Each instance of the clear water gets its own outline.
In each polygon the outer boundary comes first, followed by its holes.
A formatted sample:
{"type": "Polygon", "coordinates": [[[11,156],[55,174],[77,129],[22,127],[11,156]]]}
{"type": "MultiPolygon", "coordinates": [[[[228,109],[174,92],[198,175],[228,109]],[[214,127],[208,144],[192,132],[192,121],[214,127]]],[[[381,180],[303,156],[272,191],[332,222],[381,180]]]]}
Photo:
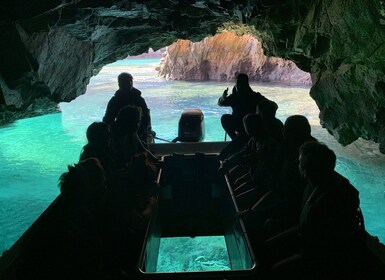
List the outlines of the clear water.
{"type": "MultiPolygon", "coordinates": [[[[217,100],[226,87],[232,88],[232,83],[167,81],[157,77],[154,69],[160,60],[149,60],[133,60],[117,62],[103,68],[97,77],[92,78],[86,94],[69,103],[60,103],[62,113],[21,120],[0,129],[0,253],[11,246],[44,210],[58,194],[57,181],[61,173],[66,172],[66,165],[75,163],[78,159],[81,148],[86,143],[85,132],[89,124],[102,119],[108,101],[117,88],[116,76],[123,71],[131,72],[134,77],[134,85],[141,90],[151,110],[152,124],[159,138],[171,140],[177,136],[178,121],[183,108],[199,108],[205,113],[206,141],[219,141],[224,139],[224,132],[221,127],[219,117],[230,110],[217,106],[217,100]]],[[[279,106],[277,116],[283,121],[291,114],[302,114],[308,117],[312,125],[312,134],[335,151],[338,157],[337,170],[351,181],[360,192],[361,203],[368,231],[385,243],[385,155],[378,153],[378,145],[369,141],[360,140],[346,147],[342,146],[320,126],[318,117],[319,111],[315,103],[308,95],[309,89],[270,83],[252,84],[253,89],[259,91],[267,97],[277,102],[279,106]]]]}
{"type": "Polygon", "coordinates": [[[181,272],[204,271],[217,271],[230,270],[231,268],[225,240],[224,236],[198,236],[193,238],[189,237],[165,237],[161,238],[160,243],[157,267],[156,272],[181,272]]]}

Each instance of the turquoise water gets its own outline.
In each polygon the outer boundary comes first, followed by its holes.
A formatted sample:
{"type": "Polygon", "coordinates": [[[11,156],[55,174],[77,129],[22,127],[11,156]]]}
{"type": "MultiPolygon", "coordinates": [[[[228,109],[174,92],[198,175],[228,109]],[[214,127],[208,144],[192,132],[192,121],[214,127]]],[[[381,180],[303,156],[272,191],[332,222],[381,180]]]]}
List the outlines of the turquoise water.
{"type": "MultiPolygon", "coordinates": [[[[131,72],[134,77],[134,85],[141,90],[151,111],[152,125],[159,138],[171,140],[177,136],[178,122],[180,115],[185,108],[199,108],[205,113],[206,141],[219,141],[224,139],[224,132],[221,127],[219,117],[230,110],[216,106],[217,100],[226,87],[232,87],[232,83],[167,81],[157,77],[154,68],[158,65],[159,59],[122,61],[104,67],[96,77],[92,78],[86,94],[69,103],[60,103],[62,113],[21,120],[0,129],[0,157],[2,165],[0,169],[0,252],[10,247],[43,211],[58,194],[57,181],[61,173],[66,172],[66,165],[75,163],[78,159],[81,148],[86,143],[85,132],[89,124],[102,119],[108,101],[117,88],[116,76],[123,71],[131,72]]],[[[367,228],[370,233],[379,237],[381,241],[385,242],[385,156],[378,152],[378,145],[369,141],[360,140],[346,147],[342,147],[320,126],[318,117],[319,111],[313,100],[308,95],[309,89],[270,83],[252,84],[253,88],[279,104],[277,115],[283,122],[291,114],[302,114],[308,117],[312,125],[312,131],[314,136],[325,143],[336,152],[338,159],[337,170],[351,181],[360,192],[361,203],[367,228]]]]}
{"type": "Polygon", "coordinates": [[[181,272],[204,271],[217,271],[230,270],[231,268],[225,240],[224,236],[198,236],[193,238],[189,237],[167,237],[161,238],[160,243],[157,267],[155,272],[181,272]]]}

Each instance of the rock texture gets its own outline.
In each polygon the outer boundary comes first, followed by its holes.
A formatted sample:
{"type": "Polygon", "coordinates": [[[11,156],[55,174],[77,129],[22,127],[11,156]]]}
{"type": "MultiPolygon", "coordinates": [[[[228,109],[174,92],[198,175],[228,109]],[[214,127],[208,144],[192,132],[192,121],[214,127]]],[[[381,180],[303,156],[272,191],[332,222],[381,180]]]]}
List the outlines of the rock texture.
{"type": "Polygon", "coordinates": [[[277,81],[288,82],[294,84],[312,84],[309,73],[302,71],[291,61],[275,57],[268,57],[264,55],[261,43],[255,37],[248,35],[238,36],[232,32],[224,32],[212,37],[208,37],[201,41],[195,43],[188,40],[180,40],[167,47],[160,65],[157,70],[160,76],[168,79],[183,80],[234,80],[238,73],[246,73],[251,80],[262,81],[277,81]]]}
{"type": "MultiPolygon", "coordinates": [[[[196,42],[215,35],[219,29],[233,27],[238,30],[237,35],[251,35],[261,42],[265,55],[291,60],[302,70],[311,73],[312,83],[311,95],[319,106],[321,123],[343,144],[348,144],[360,137],[380,142],[380,149],[385,153],[385,4],[383,0],[362,1],[346,0],[262,0],[256,1],[204,0],[200,1],[168,0],[131,1],[117,0],[3,0],[0,5],[0,123],[15,118],[55,111],[57,102],[71,100],[83,93],[91,76],[97,74],[103,65],[127,56],[144,53],[151,47],[156,50],[169,45],[181,38],[196,42]],[[244,32],[239,32],[239,27],[244,28],[244,32]]],[[[200,68],[215,67],[210,63],[202,62],[200,68]]],[[[257,62],[253,61],[242,66],[244,70],[257,62]]],[[[219,70],[210,71],[224,80],[219,70]]],[[[226,70],[226,80],[233,74],[226,70]]],[[[204,71],[194,70],[198,75],[204,71]]]]}

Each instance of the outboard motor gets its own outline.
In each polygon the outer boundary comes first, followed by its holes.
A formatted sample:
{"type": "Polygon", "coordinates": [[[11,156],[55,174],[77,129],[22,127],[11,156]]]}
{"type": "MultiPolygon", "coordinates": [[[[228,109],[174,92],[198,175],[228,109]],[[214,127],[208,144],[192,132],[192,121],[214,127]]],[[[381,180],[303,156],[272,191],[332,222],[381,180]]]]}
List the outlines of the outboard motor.
{"type": "Polygon", "coordinates": [[[179,121],[178,136],[171,142],[178,142],[176,141],[185,142],[199,142],[203,140],[205,135],[204,124],[204,115],[200,109],[185,109],[182,113],[179,121]]]}

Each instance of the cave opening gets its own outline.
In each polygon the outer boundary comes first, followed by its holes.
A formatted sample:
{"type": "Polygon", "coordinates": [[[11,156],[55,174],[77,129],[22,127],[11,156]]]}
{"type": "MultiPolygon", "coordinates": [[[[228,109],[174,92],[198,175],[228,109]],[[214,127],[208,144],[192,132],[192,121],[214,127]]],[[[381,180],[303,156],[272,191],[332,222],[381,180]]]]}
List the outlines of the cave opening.
{"type": "MultiPolygon", "coordinates": [[[[211,34],[224,18],[231,18],[257,26],[262,22],[267,28],[265,46],[273,53],[292,58],[304,69],[312,72],[321,112],[334,112],[324,119],[324,124],[339,140],[351,135],[345,144],[361,137],[381,142],[383,151],[385,135],[383,125],[384,97],[384,76],[383,11],[375,4],[364,1],[351,5],[342,1],[327,5],[314,1],[300,5],[294,1],[261,1],[254,5],[243,1],[170,1],[152,2],[136,1],[125,3],[118,1],[116,6],[107,1],[67,1],[63,3],[44,1],[19,6],[8,1],[1,11],[4,16],[1,25],[2,32],[0,73],[13,80],[10,86],[30,91],[23,95],[12,89],[6,93],[0,91],[0,112],[3,119],[16,119],[27,117],[4,126],[0,129],[0,157],[3,167],[0,171],[0,212],[7,213],[0,221],[0,241],[0,252],[9,247],[58,194],[57,179],[67,165],[77,161],[80,150],[85,141],[85,129],[93,121],[100,120],[104,113],[106,102],[116,89],[116,74],[110,75],[109,82],[89,85],[87,94],[81,95],[94,68],[99,69],[102,61],[110,56],[121,56],[121,50],[137,53],[152,44],[166,45],[178,38],[201,38],[203,34],[211,34]],[[44,92],[55,101],[74,101],[60,104],[62,110],[60,114],[44,115],[56,111],[56,103],[36,95],[48,85],[51,89],[44,92]],[[56,66],[52,61],[59,61],[63,56],[66,63],[56,66]],[[37,102],[26,104],[36,96],[37,102]],[[11,105],[4,106],[11,97],[11,105]],[[107,54],[111,49],[117,52],[107,54]],[[45,80],[39,84],[41,76],[45,80]]],[[[283,121],[291,114],[302,114],[310,119],[313,135],[334,150],[338,156],[337,171],[349,179],[360,192],[361,204],[368,232],[385,242],[385,225],[383,219],[385,215],[384,155],[379,153],[379,144],[361,139],[342,147],[319,123],[319,109],[309,96],[307,88],[261,82],[251,86],[279,103],[278,118],[283,121]]],[[[225,138],[217,120],[222,112],[215,106],[216,100],[226,87],[234,86],[229,73],[220,73],[220,82],[184,82],[183,72],[174,80],[142,80],[140,71],[135,82],[149,101],[153,115],[153,128],[159,138],[170,140],[177,134],[177,121],[183,108],[210,104],[214,106],[204,110],[207,127],[206,141],[225,138]]],[[[208,80],[219,73],[208,74],[207,70],[216,70],[206,59],[201,67],[189,72],[208,80]]]]}

